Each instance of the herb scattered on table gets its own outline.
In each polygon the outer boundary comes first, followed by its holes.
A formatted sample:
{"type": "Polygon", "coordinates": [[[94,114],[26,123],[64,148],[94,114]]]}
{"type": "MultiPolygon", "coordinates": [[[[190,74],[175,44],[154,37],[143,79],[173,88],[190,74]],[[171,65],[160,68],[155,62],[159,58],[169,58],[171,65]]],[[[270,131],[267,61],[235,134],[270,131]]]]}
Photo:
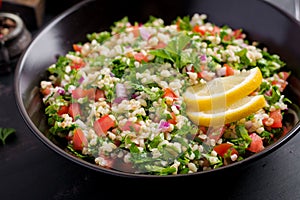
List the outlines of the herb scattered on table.
{"type": "Polygon", "coordinates": [[[17,131],[13,128],[0,128],[0,139],[2,142],[2,144],[5,144],[5,142],[8,136],[11,135],[17,131]]]}

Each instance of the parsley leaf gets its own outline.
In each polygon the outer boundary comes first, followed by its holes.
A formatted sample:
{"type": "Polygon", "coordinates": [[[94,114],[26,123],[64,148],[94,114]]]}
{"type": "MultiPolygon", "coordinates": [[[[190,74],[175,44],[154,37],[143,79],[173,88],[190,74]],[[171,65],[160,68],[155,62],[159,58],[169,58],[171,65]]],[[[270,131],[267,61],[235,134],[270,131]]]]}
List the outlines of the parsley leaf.
{"type": "Polygon", "coordinates": [[[180,36],[175,37],[175,39],[171,40],[168,44],[164,49],[158,49],[150,51],[149,53],[155,56],[166,60],[170,62],[175,64],[176,68],[179,69],[183,68],[186,64],[195,62],[199,62],[198,61],[195,57],[195,55],[193,55],[191,60],[187,58],[191,57],[190,55],[186,55],[183,51],[188,45],[191,41],[190,37],[183,34],[178,35],[180,36]]]}
{"type": "Polygon", "coordinates": [[[8,136],[14,133],[15,133],[15,129],[11,128],[0,128],[0,139],[2,142],[2,144],[5,144],[5,140],[6,140],[8,136]]]}

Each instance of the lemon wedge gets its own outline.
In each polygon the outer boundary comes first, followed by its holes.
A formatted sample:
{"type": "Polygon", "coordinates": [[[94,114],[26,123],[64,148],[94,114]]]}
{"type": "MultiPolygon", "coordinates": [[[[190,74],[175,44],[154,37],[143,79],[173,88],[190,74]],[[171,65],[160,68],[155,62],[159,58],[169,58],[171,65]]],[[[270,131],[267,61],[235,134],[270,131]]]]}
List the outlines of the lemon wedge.
{"type": "Polygon", "coordinates": [[[242,71],[238,74],[230,76],[216,78],[206,83],[193,86],[189,87],[183,94],[183,98],[187,106],[187,110],[192,111],[201,111],[218,109],[227,107],[231,104],[247,96],[252,92],[259,87],[261,83],[263,78],[260,69],[257,67],[246,71],[242,71]]]}
{"type": "Polygon", "coordinates": [[[258,95],[256,96],[247,96],[235,102],[229,106],[224,109],[220,108],[221,109],[215,109],[207,111],[201,111],[199,112],[195,111],[187,112],[187,115],[191,121],[198,125],[210,127],[208,126],[217,126],[222,125],[236,121],[237,121],[248,116],[253,113],[257,112],[258,111],[267,105],[267,103],[263,95],[258,95]]]}

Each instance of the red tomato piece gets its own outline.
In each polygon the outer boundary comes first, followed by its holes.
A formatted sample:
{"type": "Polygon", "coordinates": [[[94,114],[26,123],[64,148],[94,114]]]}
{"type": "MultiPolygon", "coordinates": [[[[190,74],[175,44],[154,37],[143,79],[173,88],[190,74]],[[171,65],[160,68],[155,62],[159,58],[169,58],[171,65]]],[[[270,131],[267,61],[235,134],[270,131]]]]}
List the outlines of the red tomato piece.
{"type": "Polygon", "coordinates": [[[201,26],[197,25],[196,24],[193,28],[193,32],[196,32],[203,36],[204,34],[205,36],[206,30],[204,30],[201,26]]]}
{"type": "Polygon", "coordinates": [[[134,54],[134,59],[139,62],[146,61],[144,62],[148,62],[148,60],[147,55],[146,55],[141,52],[137,52],[139,53],[134,54]]]}
{"type": "Polygon", "coordinates": [[[163,48],[167,46],[167,44],[161,41],[157,42],[159,43],[153,48],[155,49],[159,49],[163,48]]]}
{"type": "Polygon", "coordinates": [[[95,97],[95,101],[97,101],[101,98],[105,98],[105,94],[104,90],[96,89],[95,97]]]}
{"type": "Polygon", "coordinates": [[[136,25],[131,27],[133,28],[132,32],[134,36],[134,37],[138,37],[140,34],[139,27],[140,26],[136,25]]]}
{"type": "Polygon", "coordinates": [[[81,150],[88,145],[88,141],[85,136],[83,132],[80,128],[76,128],[74,131],[73,140],[73,146],[74,150],[81,150]]]}
{"type": "Polygon", "coordinates": [[[176,121],[176,116],[174,112],[171,112],[171,119],[168,119],[167,122],[171,123],[169,124],[174,124],[174,126],[177,122],[176,121]]]}
{"type": "Polygon", "coordinates": [[[72,70],[73,69],[77,69],[76,70],[85,66],[85,61],[84,63],[83,59],[79,59],[81,60],[76,61],[78,60],[72,62],[70,66],[72,70]]]}
{"type": "Polygon", "coordinates": [[[46,87],[46,88],[41,90],[41,93],[45,96],[49,95],[51,92],[51,90],[52,86],[50,86],[46,87]]]}
{"type": "Polygon", "coordinates": [[[73,119],[74,120],[78,118],[80,118],[81,114],[81,110],[80,105],[79,103],[74,103],[70,104],[68,111],[68,113],[73,119]]]}
{"type": "Polygon", "coordinates": [[[282,110],[278,109],[274,111],[271,111],[269,115],[274,121],[274,123],[270,126],[273,128],[281,128],[282,126],[282,121],[283,117],[282,116],[281,111],[282,110]]]}
{"type": "Polygon", "coordinates": [[[77,44],[73,44],[73,50],[77,52],[80,52],[82,48],[82,46],[77,44]]]}
{"type": "Polygon", "coordinates": [[[220,155],[222,157],[230,151],[231,151],[231,155],[235,154],[238,155],[238,154],[237,150],[233,147],[233,144],[227,143],[223,143],[221,144],[216,145],[213,149],[218,153],[216,154],[220,155]]]}
{"type": "Polygon", "coordinates": [[[242,39],[243,38],[243,34],[241,29],[236,29],[238,30],[234,30],[233,33],[233,37],[236,39],[242,39]]]}
{"type": "Polygon", "coordinates": [[[199,126],[199,131],[203,132],[201,133],[203,134],[207,134],[208,127],[203,126],[199,126]]]}
{"type": "Polygon", "coordinates": [[[290,72],[286,72],[282,71],[283,72],[279,72],[278,75],[281,79],[286,80],[287,80],[290,75],[290,72]]]}
{"type": "Polygon", "coordinates": [[[226,68],[226,76],[229,76],[234,75],[234,69],[230,66],[228,64],[224,64],[224,65],[226,68]]]}
{"type": "Polygon", "coordinates": [[[139,123],[135,123],[131,121],[128,120],[125,124],[125,125],[120,128],[122,131],[129,131],[134,130],[135,132],[139,132],[140,128],[141,125],[139,123]]]}
{"type": "Polygon", "coordinates": [[[67,114],[69,110],[69,107],[67,106],[61,106],[58,111],[57,114],[60,115],[67,114]]]}
{"type": "Polygon", "coordinates": [[[77,99],[85,97],[86,93],[84,89],[80,88],[77,88],[73,90],[72,93],[72,98],[77,99]]]}
{"type": "Polygon", "coordinates": [[[79,88],[77,88],[73,90],[72,93],[72,98],[77,99],[81,98],[88,97],[88,99],[93,100],[95,99],[96,93],[96,89],[94,88],[85,89],[79,88]]]}
{"type": "Polygon", "coordinates": [[[213,28],[212,34],[219,35],[220,33],[220,27],[219,27],[215,25],[213,28]]]}
{"type": "Polygon", "coordinates": [[[173,98],[171,99],[175,99],[178,98],[174,91],[170,88],[165,88],[164,91],[163,98],[168,97],[173,98]]]}
{"type": "Polygon", "coordinates": [[[288,83],[286,80],[287,80],[290,74],[289,72],[280,72],[278,73],[279,79],[280,80],[274,80],[272,81],[272,85],[277,85],[282,93],[283,89],[284,90],[288,83]]]}
{"type": "Polygon", "coordinates": [[[86,96],[89,98],[87,99],[94,100],[95,100],[96,90],[95,88],[90,88],[85,90],[86,96]]]}
{"type": "Polygon", "coordinates": [[[215,139],[213,140],[218,141],[222,136],[224,134],[225,128],[224,126],[219,126],[221,127],[209,127],[207,130],[206,135],[211,139],[215,139]]]}
{"type": "Polygon", "coordinates": [[[93,126],[95,131],[97,135],[101,136],[102,135],[106,135],[108,130],[113,127],[115,126],[115,122],[108,116],[110,115],[105,115],[95,121],[93,126]]]}
{"type": "Polygon", "coordinates": [[[256,133],[252,133],[248,136],[250,136],[252,140],[248,148],[246,149],[252,152],[257,153],[263,150],[264,149],[263,142],[262,138],[258,135],[256,133]]]}

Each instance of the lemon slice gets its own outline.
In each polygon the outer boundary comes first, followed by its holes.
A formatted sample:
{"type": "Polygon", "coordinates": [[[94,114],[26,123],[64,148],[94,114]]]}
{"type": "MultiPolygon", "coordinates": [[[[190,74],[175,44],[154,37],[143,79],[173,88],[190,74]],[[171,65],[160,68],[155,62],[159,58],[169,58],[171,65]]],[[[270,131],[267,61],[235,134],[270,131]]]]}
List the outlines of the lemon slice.
{"type": "Polygon", "coordinates": [[[263,95],[259,95],[255,96],[247,96],[235,102],[229,106],[224,109],[215,109],[207,111],[201,111],[199,112],[195,111],[187,112],[187,116],[189,117],[191,121],[198,125],[207,126],[207,127],[211,126],[215,126],[222,125],[236,121],[237,121],[250,115],[251,114],[256,112],[267,105],[267,103],[263,95]]]}
{"type": "Polygon", "coordinates": [[[248,95],[252,92],[259,87],[262,81],[262,74],[259,68],[257,67],[246,71],[242,71],[238,74],[230,76],[216,78],[206,83],[193,86],[189,87],[183,94],[183,98],[187,106],[187,109],[193,111],[199,111],[217,109],[226,107],[236,101],[248,95]]]}

